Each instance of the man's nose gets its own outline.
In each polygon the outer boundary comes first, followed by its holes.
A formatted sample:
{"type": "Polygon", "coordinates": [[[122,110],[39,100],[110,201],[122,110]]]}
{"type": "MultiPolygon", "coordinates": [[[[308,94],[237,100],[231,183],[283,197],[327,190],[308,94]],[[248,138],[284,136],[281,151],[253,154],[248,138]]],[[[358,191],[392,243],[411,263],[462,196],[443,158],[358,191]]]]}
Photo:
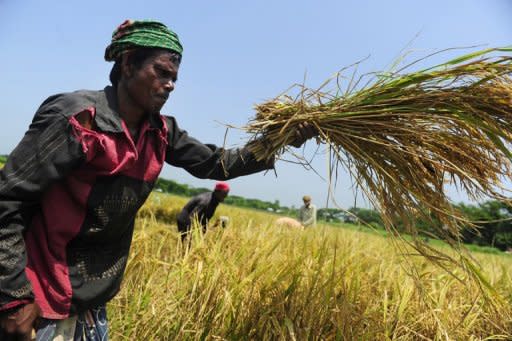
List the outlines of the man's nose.
{"type": "Polygon", "coordinates": [[[171,92],[174,90],[175,86],[175,84],[173,80],[169,80],[164,83],[164,89],[165,87],[166,91],[171,92]]]}

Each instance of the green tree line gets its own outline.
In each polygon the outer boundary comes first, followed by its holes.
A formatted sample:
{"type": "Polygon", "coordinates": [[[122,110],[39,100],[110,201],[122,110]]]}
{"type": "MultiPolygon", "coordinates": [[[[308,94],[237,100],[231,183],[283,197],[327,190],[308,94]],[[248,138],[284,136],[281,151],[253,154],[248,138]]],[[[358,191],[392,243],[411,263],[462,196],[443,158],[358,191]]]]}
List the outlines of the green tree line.
{"type": "MultiPolygon", "coordinates": [[[[296,216],[298,211],[292,207],[281,206],[277,199],[273,202],[260,200],[258,199],[246,198],[234,195],[230,195],[225,199],[224,203],[235,206],[260,210],[282,214],[296,216]]],[[[166,179],[160,178],[156,181],[155,190],[183,196],[191,197],[201,193],[211,191],[211,189],[203,188],[197,188],[166,179]]]]}
{"type": "MultiPolygon", "coordinates": [[[[504,250],[512,248],[512,208],[500,202],[494,201],[489,201],[477,205],[459,204],[455,205],[469,220],[475,222],[477,230],[469,227],[462,229],[462,242],[484,246],[489,246],[504,250]]],[[[384,228],[380,214],[374,209],[351,207],[348,211],[335,208],[321,208],[317,210],[318,220],[333,223],[361,223],[368,224],[376,228],[384,228]]],[[[231,195],[226,198],[225,203],[230,205],[272,212],[293,217],[298,217],[298,210],[294,207],[281,206],[277,199],[273,202],[247,198],[231,195]]],[[[170,180],[159,178],[156,184],[156,188],[161,191],[189,197],[211,190],[206,188],[196,188],[170,180]]],[[[425,233],[425,237],[436,237],[430,223],[420,219],[415,224],[425,233]]],[[[397,225],[398,231],[402,228],[397,225]]]]}
{"type": "MultiPolygon", "coordinates": [[[[512,249],[512,208],[498,201],[488,201],[477,205],[471,205],[462,203],[455,205],[469,220],[475,222],[477,230],[467,227],[462,230],[462,242],[484,246],[489,246],[504,250],[512,249]]],[[[333,223],[340,223],[344,222],[357,223],[363,222],[377,228],[383,228],[383,222],[378,212],[372,209],[351,207],[348,211],[335,208],[318,208],[318,220],[333,223]]],[[[231,195],[226,198],[225,203],[230,205],[272,212],[297,218],[298,210],[294,207],[281,206],[278,199],[272,202],[231,195]]],[[[155,190],[183,196],[191,197],[211,190],[206,188],[197,188],[166,179],[160,178],[156,181],[155,190]]],[[[433,230],[426,221],[418,220],[417,224],[426,236],[432,237],[433,230]]],[[[7,155],[0,155],[0,168],[4,165],[7,159],[7,155]]]]}
{"type": "MultiPolygon", "coordinates": [[[[463,228],[461,232],[461,238],[464,243],[494,247],[504,251],[512,248],[512,207],[498,201],[487,201],[477,205],[460,203],[453,206],[462,213],[475,225],[476,229],[470,226],[463,228]]],[[[352,215],[348,218],[353,221],[366,223],[378,228],[383,228],[383,223],[381,218],[377,211],[369,209],[359,208],[352,208],[348,210],[352,215]]],[[[424,231],[424,236],[429,238],[432,237],[436,238],[435,231],[432,227],[432,221],[417,219],[416,225],[420,231],[424,231]]],[[[401,230],[401,226],[399,224],[396,229],[401,230]]],[[[434,224],[441,224],[434,219],[434,224]]],[[[347,215],[345,215],[345,221],[347,221],[347,215]]]]}

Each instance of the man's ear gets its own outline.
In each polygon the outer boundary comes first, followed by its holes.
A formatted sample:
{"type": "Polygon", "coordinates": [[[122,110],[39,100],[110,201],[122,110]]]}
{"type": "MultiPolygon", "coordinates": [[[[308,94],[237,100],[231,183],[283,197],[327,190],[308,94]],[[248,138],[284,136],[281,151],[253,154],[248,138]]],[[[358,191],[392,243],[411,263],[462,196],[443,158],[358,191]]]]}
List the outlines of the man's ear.
{"type": "Polygon", "coordinates": [[[122,77],[126,78],[130,78],[132,76],[133,72],[133,65],[129,63],[129,60],[130,52],[127,52],[123,54],[121,58],[121,73],[122,77]]]}

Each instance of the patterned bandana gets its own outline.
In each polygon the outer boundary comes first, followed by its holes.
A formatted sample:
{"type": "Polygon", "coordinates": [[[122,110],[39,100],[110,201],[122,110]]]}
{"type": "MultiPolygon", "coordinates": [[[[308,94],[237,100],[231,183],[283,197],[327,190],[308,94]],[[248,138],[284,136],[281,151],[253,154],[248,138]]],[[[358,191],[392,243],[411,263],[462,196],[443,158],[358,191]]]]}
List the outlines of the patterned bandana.
{"type": "Polygon", "coordinates": [[[111,44],[105,49],[105,61],[116,61],[126,50],[134,48],[159,48],[171,50],[181,55],[183,51],[182,46],[178,38],[177,34],[170,30],[162,23],[155,21],[148,20],[138,21],[126,20],[113,32],[111,44]]]}

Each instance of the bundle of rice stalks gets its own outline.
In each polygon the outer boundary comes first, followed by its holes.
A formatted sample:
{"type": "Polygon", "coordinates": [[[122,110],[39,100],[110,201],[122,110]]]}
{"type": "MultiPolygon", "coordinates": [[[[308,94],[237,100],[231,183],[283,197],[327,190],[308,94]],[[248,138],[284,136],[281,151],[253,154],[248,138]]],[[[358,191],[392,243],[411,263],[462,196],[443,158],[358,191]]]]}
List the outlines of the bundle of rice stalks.
{"type": "MultiPolygon", "coordinates": [[[[463,227],[471,224],[454,209],[445,191],[446,183],[455,185],[472,199],[486,198],[507,201],[500,181],[511,176],[511,154],[508,148],[512,139],[512,56],[508,55],[512,48],[498,48],[475,52],[420,71],[408,72],[414,63],[397,71],[366,75],[345,79],[340,72],[318,89],[308,89],[301,85],[274,99],[256,106],[256,116],[245,128],[251,135],[250,147],[258,159],[269,159],[286,151],[299,124],[307,122],[318,129],[320,141],[328,146],[331,154],[331,174],[337,174],[338,167],[342,167],[350,173],[354,181],[381,214],[387,228],[396,233],[398,226],[414,237],[424,233],[415,223],[420,219],[428,221],[433,234],[445,240],[456,249],[460,249],[460,232],[463,227]],[[292,97],[291,93],[297,90],[299,94],[292,97]]],[[[441,264],[454,259],[428,247],[418,238],[414,238],[414,246],[420,253],[441,264]]]]}

